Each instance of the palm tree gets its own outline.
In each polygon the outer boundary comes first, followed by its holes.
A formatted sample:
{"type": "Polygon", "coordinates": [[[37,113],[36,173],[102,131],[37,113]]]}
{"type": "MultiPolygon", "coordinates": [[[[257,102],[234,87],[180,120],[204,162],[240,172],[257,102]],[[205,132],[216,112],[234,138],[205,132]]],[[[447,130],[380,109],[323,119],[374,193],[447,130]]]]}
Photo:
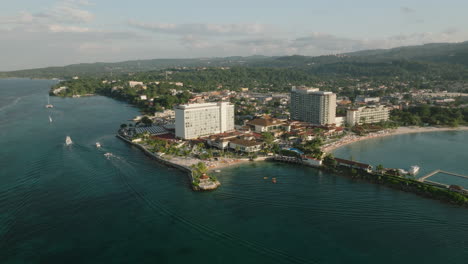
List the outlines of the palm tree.
{"type": "Polygon", "coordinates": [[[382,174],[383,174],[384,170],[384,166],[382,164],[378,164],[376,167],[376,170],[382,174]]]}

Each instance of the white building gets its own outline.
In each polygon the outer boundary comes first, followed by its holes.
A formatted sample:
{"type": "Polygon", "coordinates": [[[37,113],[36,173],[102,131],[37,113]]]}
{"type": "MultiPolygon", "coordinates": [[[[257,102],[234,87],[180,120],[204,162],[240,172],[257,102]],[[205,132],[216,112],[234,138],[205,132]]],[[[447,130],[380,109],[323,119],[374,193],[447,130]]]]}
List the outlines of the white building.
{"type": "Polygon", "coordinates": [[[133,81],[129,81],[129,86],[132,88],[136,87],[138,85],[142,86],[143,88],[144,84],[143,82],[133,81]]]}
{"type": "Polygon", "coordinates": [[[261,150],[263,144],[260,142],[250,140],[240,139],[234,139],[229,142],[229,148],[233,150],[238,150],[246,153],[257,152],[261,150]]]}
{"type": "Polygon", "coordinates": [[[335,124],[336,106],[336,93],[321,91],[317,88],[297,87],[293,86],[291,92],[290,106],[291,119],[320,125],[335,124]]]}
{"type": "Polygon", "coordinates": [[[381,105],[379,106],[366,106],[347,110],[347,114],[346,119],[347,124],[352,126],[358,124],[358,125],[372,123],[377,123],[381,121],[386,121],[389,119],[389,115],[390,109],[385,106],[381,105]]]}
{"type": "Polygon", "coordinates": [[[318,159],[308,156],[303,156],[302,160],[305,165],[307,165],[315,167],[320,167],[322,164],[322,160],[318,159]]]}
{"type": "Polygon", "coordinates": [[[337,127],[343,127],[345,124],[345,117],[343,116],[339,116],[335,117],[335,123],[337,127]]]}
{"type": "Polygon", "coordinates": [[[371,97],[361,96],[357,96],[355,101],[357,102],[355,103],[379,103],[380,101],[380,97],[371,97]]]}
{"type": "Polygon", "coordinates": [[[218,103],[209,103],[195,104],[179,105],[174,107],[176,123],[175,129],[176,137],[187,139],[193,139],[204,136],[207,136],[224,132],[234,130],[234,105],[227,102],[222,102],[218,103]]]}

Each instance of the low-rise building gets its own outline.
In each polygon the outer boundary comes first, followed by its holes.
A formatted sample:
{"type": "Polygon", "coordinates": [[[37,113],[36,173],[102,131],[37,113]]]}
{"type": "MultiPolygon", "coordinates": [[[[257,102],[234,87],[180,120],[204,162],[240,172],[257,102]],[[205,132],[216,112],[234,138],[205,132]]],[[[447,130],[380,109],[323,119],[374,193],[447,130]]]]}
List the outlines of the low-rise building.
{"type": "Polygon", "coordinates": [[[318,159],[308,156],[302,156],[302,160],[305,165],[307,165],[315,167],[320,167],[322,164],[322,160],[318,159]]]}
{"type": "Polygon", "coordinates": [[[143,87],[144,85],[144,83],[143,82],[133,81],[129,81],[129,86],[132,88],[137,87],[135,86],[139,86],[138,85],[143,87]]]}
{"type": "Polygon", "coordinates": [[[369,173],[372,172],[372,168],[373,168],[371,165],[354,161],[337,158],[334,158],[337,163],[337,165],[363,170],[369,173]]]}
{"type": "Polygon", "coordinates": [[[246,125],[250,127],[254,131],[258,133],[269,132],[275,131],[278,130],[290,131],[290,126],[287,122],[286,120],[283,120],[275,118],[265,117],[261,117],[263,118],[256,118],[247,122],[246,125]]]}
{"type": "Polygon", "coordinates": [[[235,150],[239,150],[239,151],[247,153],[256,152],[260,151],[262,148],[263,144],[264,143],[251,140],[241,139],[236,138],[236,139],[231,140],[229,143],[229,148],[235,150]]]}
{"type": "Polygon", "coordinates": [[[357,108],[348,109],[346,119],[346,123],[351,126],[358,125],[373,123],[377,123],[381,121],[387,121],[389,118],[389,114],[390,110],[388,107],[381,105],[377,106],[365,106],[357,108]]]}
{"type": "Polygon", "coordinates": [[[363,103],[365,104],[370,103],[379,103],[380,101],[380,97],[373,97],[361,96],[357,96],[355,100],[356,103],[363,103]]]}
{"type": "Polygon", "coordinates": [[[345,125],[346,119],[346,117],[342,116],[338,116],[336,117],[335,118],[335,124],[337,127],[341,127],[345,125]]]}

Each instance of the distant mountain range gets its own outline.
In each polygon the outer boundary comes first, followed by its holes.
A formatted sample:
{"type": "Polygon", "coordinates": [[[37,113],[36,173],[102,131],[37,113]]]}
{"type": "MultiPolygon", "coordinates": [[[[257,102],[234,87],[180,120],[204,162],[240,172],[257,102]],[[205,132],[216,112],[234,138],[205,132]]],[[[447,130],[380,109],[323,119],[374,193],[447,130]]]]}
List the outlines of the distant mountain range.
{"type": "Polygon", "coordinates": [[[116,75],[124,73],[153,71],[171,68],[194,67],[233,67],[238,66],[276,68],[320,68],[319,72],[332,72],[337,69],[337,65],[368,64],[366,65],[400,62],[405,62],[439,64],[455,64],[468,70],[468,42],[460,43],[435,43],[416,46],[410,46],[388,49],[360,51],[336,55],[318,56],[314,57],[297,55],[276,57],[260,56],[213,58],[179,59],[157,59],[128,61],[113,63],[88,63],[76,64],[60,67],[52,67],[5,72],[0,72],[0,77],[58,78],[69,78],[73,76],[91,76],[116,75]]]}

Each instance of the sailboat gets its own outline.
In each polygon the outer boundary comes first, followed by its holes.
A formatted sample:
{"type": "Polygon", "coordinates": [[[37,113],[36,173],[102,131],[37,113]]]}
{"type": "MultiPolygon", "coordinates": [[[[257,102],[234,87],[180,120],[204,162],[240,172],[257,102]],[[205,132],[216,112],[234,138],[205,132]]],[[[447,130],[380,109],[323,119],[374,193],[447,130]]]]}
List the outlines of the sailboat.
{"type": "Polygon", "coordinates": [[[50,115],[49,114],[49,118],[50,124],[52,121],[52,119],[50,115]]]}
{"type": "Polygon", "coordinates": [[[68,136],[67,135],[65,142],[65,143],[67,146],[72,144],[73,143],[70,137],[68,136]]]}
{"type": "Polygon", "coordinates": [[[50,97],[48,96],[47,98],[48,102],[46,106],[44,107],[48,108],[52,108],[55,107],[51,104],[50,103],[50,97]]]}

